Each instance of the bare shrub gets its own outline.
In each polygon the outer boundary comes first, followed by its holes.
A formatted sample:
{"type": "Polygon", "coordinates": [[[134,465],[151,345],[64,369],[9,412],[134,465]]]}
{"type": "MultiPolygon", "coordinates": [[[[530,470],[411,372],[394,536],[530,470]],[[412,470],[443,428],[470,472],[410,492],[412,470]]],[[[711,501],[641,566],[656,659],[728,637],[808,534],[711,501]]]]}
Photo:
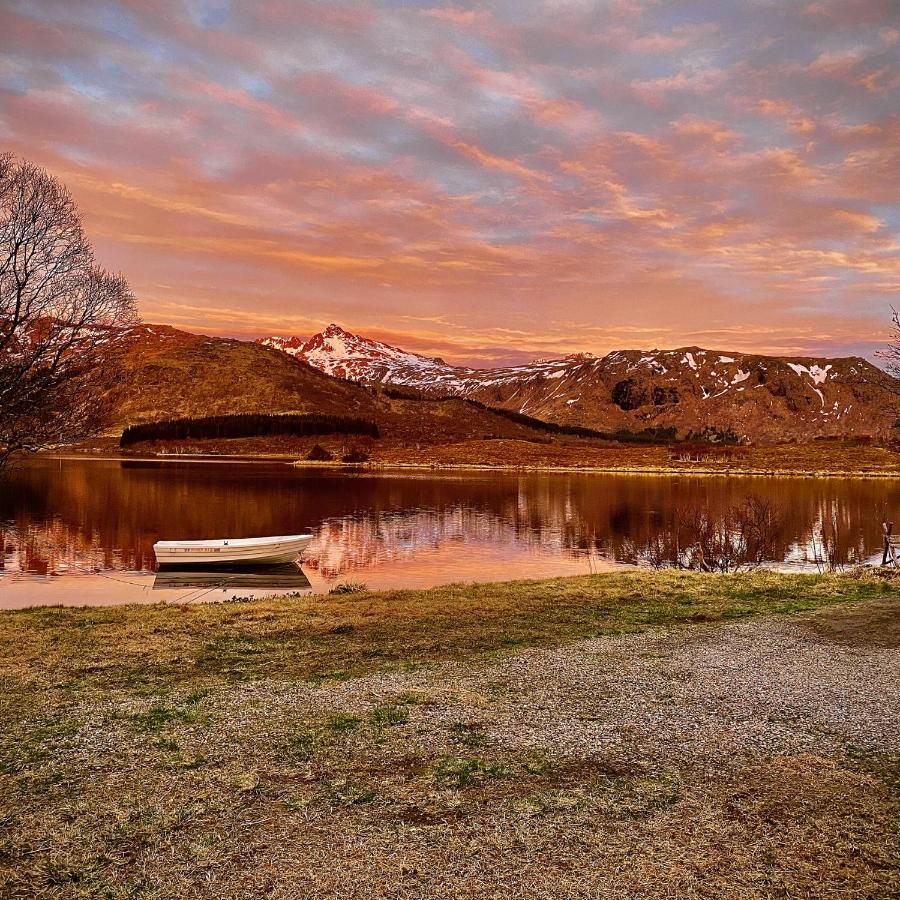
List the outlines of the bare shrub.
{"type": "Polygon", "coordinates": [[[366,584],[361,582],[341,582],[333,588],[328,591],[329,595],[345,595],[366,592],[368,589],[366,584]]]}
{"type": "MultiPolygon", "coordinates": [[[[892,311],[892,329],[888,347],[878,352],[877,356],[886,361],[886,369],[890,374],[896,378],[900,378],[900,312],[894,308],[892,311]]],[[[900,393],[900,387],[897,392],[900,393]]]]}
{"type": "Polygon", "coordinates": [[[650,537],[641,543],[629,538],[622,541],[619,556],[623,561],[633,564],[642,564],[656,570],[673,567],[678,564],[678,555],[674,542],[672,532],[658,530],[651,533],[650,537]]]}
{"type": "Polygon", "coordinates": [[[669,460],[689,462],[701,462],[711,460],[730,461],[745,455],[748,451],[744,446],[732,444],[721,444],[699,441],[687,441],[669,446],[669,460]]]}
{"type": "MultiPolygon", "coordinates": [[[[891,378],[878,380],[877,385],[886,392],[885,413],[894,417],[893,431],[892,436],[895,442],[897,436],[900,432],[900,311],[892,307],[891,331],[887,347],[876,352],[876,356],[885,362],[885,370],[891,378]]],[[[862,383],[874,383],[869,379],[863,378],[862,383]]]]}
{"type": "Polygon", "coordinates": [[[368,451],[360,447],[355,447],[342,454],[341,461],[345,463],[364,463],[368,461],[370,457],[368,451]]]}
{"type": "Polygon", "coordinates": [[[661,532],[657,531],[648,539],[643,549],[643,558],[652,569],[661,569],[671,565],[673,549],[671,540],[661,532]]]}
{"type": "Polygon", "coordinates": [[[309,461],[314,461],[327,462],[333,460],[333,454],[319,444],[315,444],[307,455],[306,459],[309,461]]]}

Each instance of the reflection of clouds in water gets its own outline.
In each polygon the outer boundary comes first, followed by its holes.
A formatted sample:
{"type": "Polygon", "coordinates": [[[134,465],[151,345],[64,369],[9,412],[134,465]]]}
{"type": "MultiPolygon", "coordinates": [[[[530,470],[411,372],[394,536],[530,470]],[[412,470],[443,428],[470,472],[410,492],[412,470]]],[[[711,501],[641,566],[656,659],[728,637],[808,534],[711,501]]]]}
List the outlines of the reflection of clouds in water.
{"type": "Polygon", "coordinates": [[[315,540],[308,546],[303,559],[304,565],[317,570],[327,578],[396,560],[409,558],[425,550],[436,550],[447,544],[513,545],[518,544],[540,546],[558,551],[561,545],[560,534],[552,534],[550,527],[539,529],[523,528],[495,515],[457,505],[439,510],[422,510],[369,517],[359,516],[328,520],[317,529],[315,540]]]}

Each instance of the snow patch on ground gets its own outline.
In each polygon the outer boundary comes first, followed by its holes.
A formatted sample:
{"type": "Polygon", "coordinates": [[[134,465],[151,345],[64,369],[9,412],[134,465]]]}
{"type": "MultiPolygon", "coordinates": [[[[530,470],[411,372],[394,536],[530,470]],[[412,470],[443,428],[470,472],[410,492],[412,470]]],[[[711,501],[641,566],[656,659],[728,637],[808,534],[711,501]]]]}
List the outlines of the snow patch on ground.
{"type": "Polygon", "coordinates": [[[824,383],[829,377],[829,372],[832,368],[831,364],[827,365],[823,368],[818,365],[813,365],[809,367],[800,364],[792,363],[787,364],[798,376],[807,375],[811,378],[814,384],[818,385],[824,383]]]}

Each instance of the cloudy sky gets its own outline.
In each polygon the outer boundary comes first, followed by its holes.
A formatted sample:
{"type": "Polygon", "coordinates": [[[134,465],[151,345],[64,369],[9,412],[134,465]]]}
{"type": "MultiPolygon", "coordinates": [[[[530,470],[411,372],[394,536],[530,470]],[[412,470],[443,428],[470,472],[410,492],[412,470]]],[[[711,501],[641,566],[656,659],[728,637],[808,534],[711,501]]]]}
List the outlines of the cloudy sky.
{"type": "Polygon", "coordinates": [[[886,338],[890,303],[899,304],[900,8],[894,0],[602,0],[495,0],[443,4],[428,0],[364,0],[360,2],[173,0],[0,0],[0,147],[30,157],[58,174],[75,194],[102,263],[128,276],[146,319],[220,335],[309,334],[330,322],[455,361],[490,365],[573,351],[686,346],[787,353],[869,354],[886,338]]]}

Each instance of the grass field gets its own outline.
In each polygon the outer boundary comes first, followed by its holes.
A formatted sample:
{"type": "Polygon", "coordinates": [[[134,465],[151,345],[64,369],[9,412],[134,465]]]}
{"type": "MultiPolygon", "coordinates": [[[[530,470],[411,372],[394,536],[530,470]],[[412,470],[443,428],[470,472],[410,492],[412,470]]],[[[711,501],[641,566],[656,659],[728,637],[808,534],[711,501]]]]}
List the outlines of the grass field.
{"type": "Polygon", "coordinates": [[[213,605],[35,609],[0,614],[0,881],[3,896],[507,896],[888,897],[897,891],[898,751],[896,736],[900,585],[878,577],[625,572],[565,579],[213,605]]]}

